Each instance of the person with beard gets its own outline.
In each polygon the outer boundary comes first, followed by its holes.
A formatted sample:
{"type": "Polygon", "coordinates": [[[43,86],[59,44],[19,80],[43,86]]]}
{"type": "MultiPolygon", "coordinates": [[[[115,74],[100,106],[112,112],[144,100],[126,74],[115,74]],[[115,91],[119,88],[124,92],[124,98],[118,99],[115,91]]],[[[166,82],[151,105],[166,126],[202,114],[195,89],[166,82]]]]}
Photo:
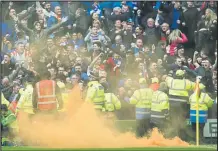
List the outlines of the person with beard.
{"type": "Polygon", "coordinates": [[[4,59],[1,63],[1,73],[3,77],[6,76],[8,76],[15,68],[15,64],[11,62],[11,58],[10,54],[5,54],[4,57],[4,59]]]}
{"type": "Polygon", "coordinates": [[[73,73],[79,75],[81,80],[85,82],[86,84],[88,82],[89,78],[86,72],[82,72],[82,69],[81,64],[76,64],[74,67],[75,72],[73,73]]]}
{"type": "Polygon", "coordinates": [[[69,74],[65,71],[65,67],[64,66],[60,66],[59,68],[58,66],[57,78],[58,78],[63,82],[65,82],[66,78],[68,75],[69,74]]]}
{"type": "Polygon", "coordinates": [[[56,24],[51,27],[47,29],[43,29],[41,23],[39,21],[35,21],[34,24],[34,28],[33,30],[28,28],[29,27],[24,26],[21,23],[18,19],[19,18],[16,18],[16,22],[17,22],[19,27],[25,31],[29,37],[31,43],[36,43],[36,45],[40,46],[44,46],[46,42],[48,36],[51,34],[60,27],[62,26],[69,20],[68,17],[66,17],[62,19],[60,23],[56,24]]]}

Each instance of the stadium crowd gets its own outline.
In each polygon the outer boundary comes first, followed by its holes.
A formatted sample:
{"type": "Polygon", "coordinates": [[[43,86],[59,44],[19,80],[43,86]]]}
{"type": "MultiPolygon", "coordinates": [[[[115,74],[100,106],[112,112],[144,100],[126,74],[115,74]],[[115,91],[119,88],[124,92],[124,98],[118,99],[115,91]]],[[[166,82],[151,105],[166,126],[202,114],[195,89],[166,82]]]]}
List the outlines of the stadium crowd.
{"type": "MultiPolygon", "coordinates": [[[[2,28],[1,69],[1,91],[2,103],[1,107],[2,115],[1,130],[8,133],[8,128],[16,118],[17,113],[21,110],[34,115],[39,107],[44,108],[42,101],[40,106],[37,102],[35,89],[43,87],[35,84],[44,78],[55,81],[57,86],[56,91],[59,109],[63,109],[65,101],[63,95],[69,92],[78,84],[82,92],[84,101],[90,101],[95,103],[97,109],[107,112],[114,111],[117,119],[136,119],[138,125],[136,134],[141,138],[151,126],[162,128],[163,124],[158,125],[155,113],[164,111],[164,119],[173,125],[178,124],[190,115],[190,120],[194,123],[195,116],[191,117],[195,110],[192,105],[196,76],[203,96],[201,110],[203,115],[215,101],[217,96],[217,49],[216,45],[217,39],[217,2],[213,1],[201,2],[193,1],[173,2],[162,1],[112,2],[108,1],[102,2],[95,1],[93,2],[58,1],[54,2],[2,2],[3,19],[1,24],[2,28]],[[159,98],[166,100],[153,111],[151,106],[155,103],[154,97],[157,101],[159,98]],[[101,104],[106,98],[116,103],[108,108],[101,104]],[[178,106],[172,106],[176,99],[181,101],[178,106]],[[153,103],[143,104],[143,99],[153,103]],[[149,115],[143,110],[149,108],[149,115]]],[[[185,140],[184,131],[175,133],[185,140]]],[[[206,120],[199,118],[202,129],[206,120]]],[[[195,124],[192,124],[193,130],[195,130],[195,124]]]]}

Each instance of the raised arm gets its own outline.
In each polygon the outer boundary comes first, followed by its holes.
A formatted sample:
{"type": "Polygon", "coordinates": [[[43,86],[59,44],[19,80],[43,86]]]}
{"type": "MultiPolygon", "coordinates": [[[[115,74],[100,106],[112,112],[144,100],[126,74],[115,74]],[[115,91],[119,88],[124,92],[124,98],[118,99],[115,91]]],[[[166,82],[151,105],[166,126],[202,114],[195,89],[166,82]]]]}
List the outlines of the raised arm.
{"type": "Polygon", "coordinates": [[[62,19],[61,23],[59,23],[55,25],[54,25],[50,28],[46,30],[45,29],[45,34],[48,35],[52,34],[53,32],[62,26],[69,20],[68,17],[66,17],[62,19]]]}
{"type": "Polygon", "coordinates": [[[17,16],[15,19],[15,23],[19,26],[18,27],[25,31],[28,35],[29,37],[33,32],[34,31],[28,28],[28,27],[23,25],[20,21],[19,22],[17,16]]]}
{"type": "Polygon", "coordinates": [[[89,42],[90,40],[91,32],[89,32],[84,39],[85,42],[89,42]]]}
{"type": "Polygon", "coordinates": [[[97,61],[103,54],[104,53],[100,53],[90,64],[89,67],[92,68],[93,68],[93,67],[97,61]]]}
{"type": "Polygon", "coordinates": [[[24,10],[16,16],[19,18],[17,19],[22,20],[26,17],[32,14],[35,10],[34,5],[32,5],[32,6],[27,9],[28,10],[24,10]]]}

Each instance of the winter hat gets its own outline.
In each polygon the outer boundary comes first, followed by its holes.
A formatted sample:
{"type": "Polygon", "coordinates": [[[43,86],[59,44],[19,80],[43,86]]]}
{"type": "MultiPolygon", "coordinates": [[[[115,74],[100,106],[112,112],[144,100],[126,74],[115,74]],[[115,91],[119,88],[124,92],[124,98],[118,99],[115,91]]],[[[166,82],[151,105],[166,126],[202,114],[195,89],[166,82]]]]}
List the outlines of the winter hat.
{"type": "Polygon", "coordinates": [[[184,49],[184,46],[182,44],[178,44],[177,46],[177,50],[182,49],[184,49]]]}

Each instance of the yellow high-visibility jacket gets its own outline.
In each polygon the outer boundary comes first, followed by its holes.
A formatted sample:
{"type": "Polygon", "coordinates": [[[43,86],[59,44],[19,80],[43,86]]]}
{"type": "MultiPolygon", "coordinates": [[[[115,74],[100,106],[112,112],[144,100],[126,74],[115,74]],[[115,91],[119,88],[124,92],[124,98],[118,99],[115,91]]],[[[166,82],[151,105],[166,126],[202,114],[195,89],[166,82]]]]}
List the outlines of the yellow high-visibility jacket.
{"type": "MultiPolygon", "coordinates": [[[[184,96],[188,97],[188,91],[193,90],[194,90],[195,86],[195,82],[189,81],[191,80],[183,79],[175,79],[171,77],[167,77],[166,80],[167,85],[169,88],[169,95],[180,96],[184,96]]],[[[200,89],[203,89],[205,86],[202,84],[199,85],[200,89]]]]}
{"type": "Polygon", "coordinates": [[[105,99],[106,103],[105,101],[105,106],[104,106],[106,111],[111,112],[116,111],[114,110],[119,110],[121,107],[121,103],[119,99],[112,93],[105,93],[105,99]]]}
{"type": "Polygon", "coordinates": [[[98,81],[92,81],[88,83],[88,88],[86,97],[85,102],[90,102],[94,104],[95,105],[95,109],[100,109],[102,110],[104,106],[105,101],[105,97],[104,88],[98,81]]]}
{"type": "Polygon", "coordinates": [[[34,90],[32,85],[31,84],[27,84],[26,88],[24,89],[20,89],[20,92],[21,96],[17,104],[16,112],[18,112],[20,110],[27,113],[32,114],[34,114],[33,109],[32,98],[33,100],[33,90],[34,90]]]}
{"type": "MultiPolygon", "coordinates": [[[[207,121],[207,117],[208,113],[207,114],[208,108],[212,106],[214,102],[207,93],[203,93],[203,91],[200,95],[198,102],[199,104],[199,122],[201,123],[205,123],[207,121]]],[[[196,115],[197,101],[195,95],[195,93],[191,95],[189,99],[190,105],[190,121],[192,122],[196,122],[196,115]]]]}
{"type": "Polygon", "coordinates": [[[144,88],[136,90],[132,96],[131,97],[129,101],[129,103],[135,105],[136,107],[136,119],[139,119],[150,118],[150,114],[151,102],[153,94],[153,90],[149,88],[144,88]]]}
{"type": "Polygon", "coordinates": [[[158,123],[162,120],[166,119],[167,117],[168,119],[169,113],[169,99],[167,94],[161,91],[157,91],[153,93],[152,101],[151,106],[151,122],[158,123]]]}

